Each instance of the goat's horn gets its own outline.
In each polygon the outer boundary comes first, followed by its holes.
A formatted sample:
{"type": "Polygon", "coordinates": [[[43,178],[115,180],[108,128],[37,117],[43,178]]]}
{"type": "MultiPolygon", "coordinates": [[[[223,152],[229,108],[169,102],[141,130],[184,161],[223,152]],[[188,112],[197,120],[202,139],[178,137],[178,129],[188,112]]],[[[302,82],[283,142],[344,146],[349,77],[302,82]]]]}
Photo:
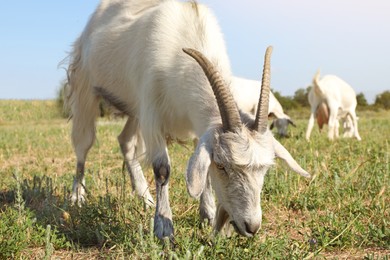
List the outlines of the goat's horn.
{"type": "Polygon", "coordinates": [[[263,71],[262,80],[261,92],[258,106],[254,125],[254,129],[258,131],[262,134],[263,133],[267,130],[268,118],[269,95],[270,91],[270,59],[272,51],[272,47],[270,46],[269,46],[266,51],[263,71]]]}
{"type": "Polygon", "coordinates": [[[210,83],[217,101],[221,116],[223,127],[224,132],[230,131],[233,132],[242,125],[240,115],[237,106],[231,93],[220,74],[209,60],[200,52],[196,50],[187,48],[183,48],[184,52],[189,55],[197,61],[203,70],[210,83]]]}

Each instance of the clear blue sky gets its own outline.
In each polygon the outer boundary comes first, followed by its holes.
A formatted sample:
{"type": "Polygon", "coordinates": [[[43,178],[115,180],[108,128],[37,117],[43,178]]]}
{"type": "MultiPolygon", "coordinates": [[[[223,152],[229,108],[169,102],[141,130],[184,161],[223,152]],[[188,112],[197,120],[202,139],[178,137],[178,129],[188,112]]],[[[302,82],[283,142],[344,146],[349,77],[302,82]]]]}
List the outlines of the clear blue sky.
{"type": "MultiPolygon", "coordinates": [[[[211,8],[217,17],[225,37],[233,71],[235,75],[253,79],[260,79],[263,55],[267,45],[274,45],[272,61],[272,88],[286,95],[293,95],[297,89],[307,87],[317,69],[321,69],[322,74],[335,74],[351,84],[357,93],[363,92],[370,103],[374,101],[376,95],[386,90],[390,90],[390,0],[293,0],[274,0],[270,1],[256,0],[225,1],[219,0],[197,0],[211,8]]],[[[58,63],[67,56],[73,42],[82,30],[88,18],[98,4],[98,0],[82,1],[71,0],[39,1],[16,0],[3,2],[1,6],[0,27],[0,99],[54,99],[61,82],[65,77],[64,69],[58,68],[58,63]]]]}

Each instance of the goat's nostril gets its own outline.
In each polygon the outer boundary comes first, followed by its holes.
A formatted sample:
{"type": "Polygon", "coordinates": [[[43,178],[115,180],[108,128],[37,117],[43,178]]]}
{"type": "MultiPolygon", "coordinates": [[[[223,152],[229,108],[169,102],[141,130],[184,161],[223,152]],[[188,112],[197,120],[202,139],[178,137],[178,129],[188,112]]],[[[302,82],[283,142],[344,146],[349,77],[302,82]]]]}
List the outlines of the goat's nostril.
{"type": "Polygon", "coordinates": [[[260,227],[260,222],[250,222],[252,223],[245,222],[245,224],[246,232],[250,234],[255,235],[259,229],[260,227]]]}

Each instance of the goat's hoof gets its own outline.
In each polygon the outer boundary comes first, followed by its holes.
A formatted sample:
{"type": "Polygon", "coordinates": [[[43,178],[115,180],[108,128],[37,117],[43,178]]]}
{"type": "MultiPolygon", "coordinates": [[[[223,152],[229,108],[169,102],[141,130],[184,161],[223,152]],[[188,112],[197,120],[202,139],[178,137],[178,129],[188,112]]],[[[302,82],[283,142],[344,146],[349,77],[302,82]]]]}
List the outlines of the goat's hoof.
{"type": "Polygon", "coordinates": [[[154,221],[154,232],[155,236],[161,240],[165,238],[166,237],[170,237],[168,238],[173,239],[174,231],[173,227],[173,223],[171,219],[161,215],[156,215],[154,221]]]}
{"type": "Polygon", "coordinates": [[[214,225],[214,218],[202,216],[202,214],[200,218],[201,222],[201,227],[212,226],[214,225]]]}
{"type": "Polygon", "coordinates": [[[86,200],[84,196],[85,195],[81,195],[73,194],[70,199],[71,201],[71,206],[76,205],[80,207],[84,204],[85,204],[86,200]]]}
{"type": "Polygon", "coordinates": [[[144,203],[144,210],[146,210],[154,207],[155,205],[153,198],[149,195],[150,196],[145,196],[143,197],[144,203]]]}
{"type": "Polygon", "coordinates": [[[215,208],[213,207],[200,207],[199,209],[200,219],[202,224],[204,225],[208,225],[213,226],[216,212],[215,214],[215,208]]]}

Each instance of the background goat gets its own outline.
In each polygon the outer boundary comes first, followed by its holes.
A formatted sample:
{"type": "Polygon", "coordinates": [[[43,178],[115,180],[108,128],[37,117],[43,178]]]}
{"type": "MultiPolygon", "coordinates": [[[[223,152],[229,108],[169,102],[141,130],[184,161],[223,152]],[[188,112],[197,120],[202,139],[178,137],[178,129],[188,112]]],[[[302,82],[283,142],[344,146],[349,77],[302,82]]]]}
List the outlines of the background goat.
{"type": "MultiPolygon", "coordinates": [[[[319,127],[320,132],[321,131],[324,125],[328,124],[329,120],[329,107],[327,106],[325,100],[318,105],[316,112],[316,115],[317,123],[319,127]]],[[[343,127],[343,137],[352,137],[354,133],[354,131],[352,119],[350,115],[348,114],[347,113],[345,117],[339,117],[342,115],[338,114],[338,119],[336,122],[336,127],[338,130],[339,126],[339,119],[341,119],[343,127]]],[[[338,134],[338,131],[336,131],[336,134],[338,134]]]]}
{"type": "MultiPolygon", "coordinates": [[[[126,124],[118,139],[132,180],[137,193],[148,201],[150,195],[136,153],[136,145],[140,136],[144,138],[146,162],[152,163],[156,186],[156,210],[154,224],[154,233],[158,238],[173,237],[172,213],[169,202],[168,185],[170,174],[170,161],[168,153],[166,139],[182,140],[190,138],[199,138],[199,142],[188,164],[186,176],[187,188],[190,195],[197,198],[203,194],[211,194],[207,179],[209,175],[218,200],[214,229],[219,232],[229,218],[239,234],[251,237],[260,228],[261,220],[260,196],[265,173],[273,163],[275,156],[283,159],[291,169],[306,177],[311,176],[302,169],[283,146],[275,139],[267,128],[269,81],[269,55],[268,51],[260,104],[255,119],[248,115],[240,113],[226,83],[231,81],[230,67],[223,38],[214,15],[204,5],[167,0],[142,12],[136,19],[131,7],[124,5],[129,11],[115,9],[111,12],[98,9],[75,44],[68,69],[70,85],[69,103],[72,107],[73,122],[72,139],[77,159],[76,176],[74,180],[72,198],[73,202],[83,202],[85,190],[84,167],[87,154],[95,138],[95,121],[98,114],[98,98],[102,97],[129,116],[126,124]],[[186,46],[200,51],[186,49],[186,53],[194,57],[196,61],[188,57],[181,49],[186,46]]],[[[202,209],[210,216],[215,216],[215,203],[207,198],[201,200],[202,209]]]]}
{"type": "MultiPolygon", "coordinates": [[[[258,98],[260,91],[259,87],[260,83],[259,81],[251,80],[238,77],[233,77],[231,84],[233,95],[237,103],[239,108],[246,112],[254,115],[257,110],[258,98]]],[[[288,137],[288,125],[296,126],[289,116],[285,114],[281,105],[275,97],[272,92],[270,92],[268,112],[270,116],[274,117],[273,121],[269,129],[277,128],[277,132],[280,136],[284,137],[288,137]]]]}
{"type": "Polygon", "coordinates": [[[355,92],[350,85],[336,76],[330,75],[325,76],[320,80],[319,70],[313,79],[313,85],[308,95],[308,99],[311,107],[311,112],[306,134],[306,139],[309,140],[314,123],[314,119],[318,112],[321,119],[317,119],[321,129],[324,123],[327,122],[329,127],[328,132],[328,138],[332,140],[339,135],[339,118],[344,118],[350,122],[352,122],[352,125],[348,131],[353,131],[353,135],[359,140],[361,140],[358,130],[357,118],[355,110],[357,105],[356,95],[355,92]],[[327,111],[329,111],[329,115],[326,115],[327,111]]]}

